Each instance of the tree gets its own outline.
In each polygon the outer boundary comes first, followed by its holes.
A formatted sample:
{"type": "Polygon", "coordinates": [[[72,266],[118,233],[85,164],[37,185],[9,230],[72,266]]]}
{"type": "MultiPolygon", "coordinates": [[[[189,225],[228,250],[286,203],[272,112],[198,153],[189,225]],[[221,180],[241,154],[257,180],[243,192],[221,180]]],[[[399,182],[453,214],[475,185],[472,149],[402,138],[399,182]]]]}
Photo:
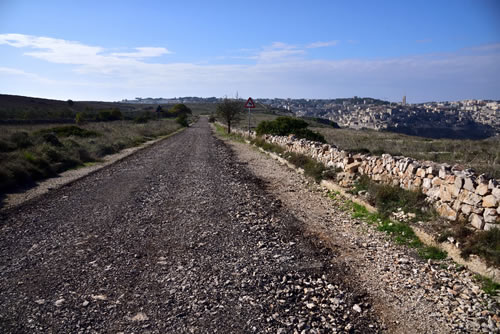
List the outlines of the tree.
{"type": "Polygon", "coordinates": [[[192,113],[191,109],[184,104],[180,103],[175,105],[170,109],[168,110],[168,114],[172,117],[177,117],[181,115],[181,114],[185,114],[187,117],[187,114],[192,114],[192,113]]]}
{"type": "Polygon", "coordinates": [[[216,108],[216,113],[218,117],[222,118],[223,122],[227,124],[229,134],[231,131],[231,124],[240,120],[243,109],[243,105],[240,101],[224,98],[223,102],[219,103],[216,108]]]}

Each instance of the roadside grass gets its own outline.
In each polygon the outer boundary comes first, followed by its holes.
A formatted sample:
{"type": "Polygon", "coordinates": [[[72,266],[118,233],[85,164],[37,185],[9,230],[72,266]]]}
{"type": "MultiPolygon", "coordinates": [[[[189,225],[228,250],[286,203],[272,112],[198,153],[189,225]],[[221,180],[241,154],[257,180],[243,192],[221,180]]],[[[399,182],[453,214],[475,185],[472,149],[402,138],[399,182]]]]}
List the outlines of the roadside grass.
{"type": "Polygon", "coordinates": [[[500,289],[500,284],[496,283],[490,279],[490,278],[479,275],[475,275],[475,278],[481,285],[482,290],[487,294],[491,296],[497,296],[500,289]]]}
{"type": "Polygon", "coordinates": [[[227,129],[223,126],[219,124],[215,123],[214,124],[214,125],[216,129],[216,133],[221,136],[225,138],[239,142],[245,142],[245,138],[239,134],[235,133],[236,132],[227,133],[227,129]]]}
{"type": "Polygon", "coordinates": [[[463,241],[464,245],[462,250],[461,255],[466,258],[470,256],[471,254],[475,254],[483,258],[491,265],[500,266],[500,228],[494,228],[487,231],[478,231],[469,236],[468,238],[463,241]]]}
{"type": "Polygon", "coordinates": [[[367,175],[362,175],[359,179],[355,181],[354,185],[350,192],[357,195],[361,191],[366,191],[368,195],[367,199],[370,204],[374,205],[382,216],[387,217],[400,209],[407,213],[411,213],[415,215],[412,221],[429,221],[438,217],[436,212],[433,207],[428,204],[425,200],[426,196],[422,193],[417,191],[409,191],[398,186],[394,186],[386,184],[381,184],[371,180],[367,175]]]}
{"type": "Polygon", "coordinates": [[[170,119],[164,119],[143,124],[137,124],[132,121],[118,121],[112,122],[90,123],[79,126],[71,125],[64,126],[51,124],[39,125],[0,125],[0,194],[16,188],[30,186],[35,182],[55,175],[63,171],[90,163],[94,163],[106,155],[116,153],[125,148],[139,145],[151,139],[171,133],[178,129],[179,125],[170,119]]]}
{"type": "MultiPolygon", "coordinates": [[[[416,250],[418,255],[423,259],[428,259],[441,260],[447,258],[447,253],[436,247],[430,246],[426,246],[416,235],[411,227],[406,223],[394,221],[379,213],[372,213],[367,210],[365,206],[348,200],[344,200],[341,206],[342,209],[351,213],[351,217],[365,222],[370,225],[376,225],[376,229],[389,235],[394,242],[401,245],[405,245],[416,250]]],[[[329,191],[327,196],[337,201],[340,197],[339,193],[329,191]]]]}
{"type": "Polygon", "coordinates": [[[283,154],[286,150],[280,146],[279,145],[266,142],[263,138],[259,137],[258,137],[253,139],[249,142],[254,145],[259,147],[265,150],[265,151],[272,152],[276,154],[283,154]]]}
{"type": "Polygon", "coordinates": [[[386,153],[396,156],[401,155],[420,160],[429,160],[438,163],[459,164],[472,168],[479,173],[485,173],[495,178],[500,178],[500,136],[479,140],[439,139],[433,139],[372,130],[334,129],[330,127],[314,127],[313,129],[323,135],[329,144],[333,144],[344,150],[355,153],[378,155],[386,153]]]}

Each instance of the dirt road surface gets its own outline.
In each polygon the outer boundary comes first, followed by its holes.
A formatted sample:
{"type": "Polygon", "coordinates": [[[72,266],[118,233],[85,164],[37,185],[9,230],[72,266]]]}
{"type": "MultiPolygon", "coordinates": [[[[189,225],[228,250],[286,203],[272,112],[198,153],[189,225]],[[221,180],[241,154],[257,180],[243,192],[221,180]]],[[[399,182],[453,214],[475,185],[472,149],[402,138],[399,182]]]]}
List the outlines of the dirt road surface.
{"type": "Polygon", "coordinates": [[[320,240],[305,235],[301,221],[287,211],[243,163],[238,161],[228,146],[213,136],[206,119],[202,119],[185,131],[78,181],[18,207],[0,213],[0,333],[337,333],[374,333],[383,330],[364,292],[344,282],[345,270],[332,261],[336,256],[325,248],[320,240]]]}

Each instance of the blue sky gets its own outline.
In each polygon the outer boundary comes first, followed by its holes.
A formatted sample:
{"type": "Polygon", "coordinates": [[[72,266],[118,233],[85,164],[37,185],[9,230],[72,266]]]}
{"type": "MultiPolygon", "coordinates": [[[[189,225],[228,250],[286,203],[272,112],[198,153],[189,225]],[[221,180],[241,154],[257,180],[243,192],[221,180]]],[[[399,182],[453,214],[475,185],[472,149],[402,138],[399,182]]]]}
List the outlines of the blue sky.
{"type": "Polygon", "coordinates": [[[118,100],[137,97],[232,96],[237,92],[243,97],[324,98],[367,96],[397,101],[405,94],[409,102],[474,98],[500,100],[500,1],[493,0],[417,1],[235,1],[50,1],[0,0],[0,93],[77,100],[118,100]]]}

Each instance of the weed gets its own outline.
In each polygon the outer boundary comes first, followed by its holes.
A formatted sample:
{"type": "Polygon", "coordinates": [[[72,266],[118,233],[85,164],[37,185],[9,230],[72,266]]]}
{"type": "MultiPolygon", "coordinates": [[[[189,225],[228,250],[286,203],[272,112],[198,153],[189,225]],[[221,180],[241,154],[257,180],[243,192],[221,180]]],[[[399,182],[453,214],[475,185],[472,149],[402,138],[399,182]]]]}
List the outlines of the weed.
{"type": "Polygon", "coordinates": [[[240,142],[245,142],[245,141],[244,137],[234,132],[228,133],[227,132],[226,128],[219,124],[216,124],[215,122],[216,132],[217,134],[223,137],[240,142]]]}
{"type": "Polygon", "coordinates": [[[280,154],[284,153],[285,149],[280,146],[276,144],[269,143],[264,139],[260,137],[258,137],[251,140],[251,143],[265,150],[266,151],[275,153],[280,154]]]}
{"type": "Polygon", "coordinates": [[[42,135],[52,133],[60,137],[69,137],[71,136],[85,138],[92,137],[96,137],[100,135],[97,132],[84,129],[77,126],[62,126],[56,127],[41,130],[35,133],[35,135],[40,134],[42,135]]]}
{"type": "Polygon", "coordinates": [[[466,258],[472,254],[478,255],[485,259],[488,263],[496,266],[500,266],[500,228],[494,228],[487,231],[479,231],[473,234],[467,238],[464,242],[464,247],[462,250],[461,255],[466,258]]]}
{"type": "Polygon", "coordinates": [[[323,172],[327,169],[322,163],[315,160],[305,155],[292,152],[287,152],[284,154],[284,158],[297,167],[303,169],[305,175],[312,178],[317,182],[321,181],[323,178],[323,172]]]}
{"type": "Polygon", "coordinates": [[[500,284],[497,283],[486,277],[478,275],[475,275],[475,277],[479,282],[481,285],[482,290],[487,294],[491,296],[495,296],[498,294],[498,290],[500,290],[500,284]]]}
{"type": "Polygon", "coordinates": [[[409,191],[396,186],[384,184],[379,184],[372,180],[367,175],[362,175],[355,183],[353,188],[351,189],[351,193],[357,194],[361,191],[367,191],[368,195],[368,200],[372,205],[376,206],[380,214],[385,217],[389,217],[391,213],[401,209],[408,213],[414,213],[415,215],[414,221],[420,220],[427,221],[436,216],[435,212],[425,200],[425,195],[416,191],[409,191]]]}
{"type": "Polygon", "coordinates": [[[427,246],[419,249],[418,252],[419,256],[424,259],[442,260],[446,258],[447,257],[447,253],[434,246],[427,246]]]}

